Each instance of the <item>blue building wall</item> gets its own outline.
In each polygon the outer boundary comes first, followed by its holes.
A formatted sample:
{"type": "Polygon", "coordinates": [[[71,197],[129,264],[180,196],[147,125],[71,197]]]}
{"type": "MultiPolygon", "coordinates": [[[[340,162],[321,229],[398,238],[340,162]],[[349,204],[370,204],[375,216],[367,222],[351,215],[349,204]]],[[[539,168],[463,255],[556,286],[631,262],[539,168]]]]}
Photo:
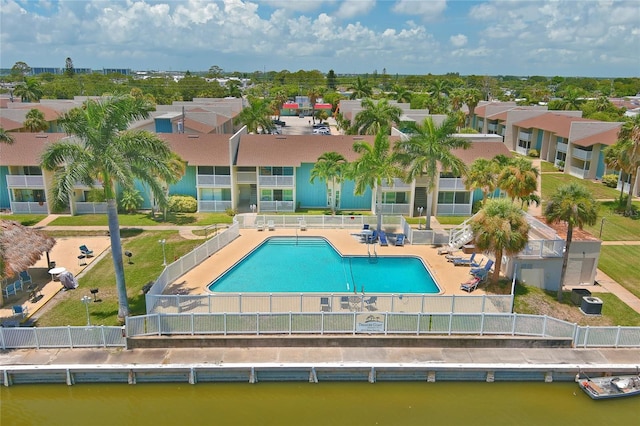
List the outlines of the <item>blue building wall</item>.
{"type": "Polygon", "coordinates": [[[605,172],[604,153],[605,152],[601,149],[597,160],[596,179],[601,179],[605,172]]]}
{"type": "Polygon", "coordinates": [[[172,133],[173,131],[171,120],[167,118],[165,119],[160,118],[156,118],[155,121],[155,129],[156,133],[172,133]]]}
{"type": "Polygon", "coordinates": [[[7,184],[6,176],[9,174],[7,166],[0,166],[0,208],[4,208],[6,209],[10,208],[10,201],[7,184]]]}
{"type": "Polygon", "coordinates": [[[195,166],[187,166],[185,174],[179,182],[175,184],[169,186],[169,195],[188,195],[197,198],[196,178],[196,174],[197,170],[195,166]]]}
{"type": "Polygon", "coordinates": [[[313,184],[310,183],[311,174],[314,164],[305,163],[296,169],[296,199],[299,206],[307,208],[327,208],[327,195],[326,182],[323,180],[315,179],[313,184]]]}
{"type": "Polygon", "coordinates": [[[540,130],[538,130],[537,133],[537,138],[535,146],[535,149],[539,152],[541,151],[542,147],[542,141],[544,132],[540,130]]]}
{"type": "Polygon", "coordinates": [[[371,206],[372,192],[371,188],[366,189],[363,195],[359,196],[354,195],[354,191],[355,183],[352,181],[346,181],[342,183],[341,209],[365,210],[369,210],[373,207],[371,206]]]}

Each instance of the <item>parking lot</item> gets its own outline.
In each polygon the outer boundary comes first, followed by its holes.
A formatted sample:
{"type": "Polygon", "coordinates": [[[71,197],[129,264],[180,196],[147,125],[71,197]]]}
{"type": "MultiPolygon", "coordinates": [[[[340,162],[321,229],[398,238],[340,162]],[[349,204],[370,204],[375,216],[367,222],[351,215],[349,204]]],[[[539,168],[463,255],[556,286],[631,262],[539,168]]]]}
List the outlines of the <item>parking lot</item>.
{"type": "MultiPolygon", "coordinates": [[[[310,117],[301,118],[296,116],[281,116],[280,120],[285,122],[287,126],[281,127],[282,135],[313,135],[313,122],[310,117]]],[[[336,127],[335,119],[330,118],[325,122],[328,122],[331,134],[335,135],[340,134],[336,127]]],[[[319,123],[317,119],[315,123],[319,123]]],[[[323,135],[316,135],[319,137],[323,135]]]]}

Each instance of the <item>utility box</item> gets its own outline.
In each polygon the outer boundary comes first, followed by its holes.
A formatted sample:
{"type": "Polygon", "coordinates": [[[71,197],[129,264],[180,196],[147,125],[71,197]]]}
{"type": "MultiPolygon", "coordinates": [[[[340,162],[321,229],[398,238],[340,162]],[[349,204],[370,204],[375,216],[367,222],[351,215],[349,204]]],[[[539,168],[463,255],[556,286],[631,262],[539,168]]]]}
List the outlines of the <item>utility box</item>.
{"type": "Polygon", "coordinates": [[[574,305],[579,306],[581,305],[583,297],[587,297],[591,296],[591,292],[587,289],[577,288],[573,288],[571,294],[571,300],[574,305]]]}
{"type": "Polygon", "coordinates": [[[587,296],[582,298],[581,308],[580,308],[583,313],[587,315],[601,315],[602,308],[603,302],[602,300],[596,297],[587,296]]]}

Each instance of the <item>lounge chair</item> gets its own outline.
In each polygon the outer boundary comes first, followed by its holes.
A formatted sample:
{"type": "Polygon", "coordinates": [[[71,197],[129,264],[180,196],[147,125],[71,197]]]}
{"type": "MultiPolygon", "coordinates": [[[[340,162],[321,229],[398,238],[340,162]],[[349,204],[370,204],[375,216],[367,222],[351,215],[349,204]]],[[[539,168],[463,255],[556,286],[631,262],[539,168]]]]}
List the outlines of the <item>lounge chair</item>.
{"type": "Polygon", "coordinates": [[[483,280],[482,278],[478,277],[472,277],[467,281],[463,283],[461,283],[461,289],[470,293],[470,292],[474,291],[477,287],[483,280]]]}
{"type": "Polygon", "coordinates": [[[267,223],[267,227],[269,231],[274,231],[275,229],[275,225],[273,220],[269,220],[267,223]]]}
{"type": "Polygon", "coordinates": [[[377,296],[372,296],[367,299],[364,300],[365,307],[369,310],[376,310],[377,308],[377,296]]]}
{"type": "Polygon", "coordinates": [[[304,219],[299,219],[299,227],[301,231],[306,231],[307,227],[307,225],[304,219]]]}
{"type": "Polygon", "coordinates": [[[475,276],[482,277],[486,277],[490,271],[494,264],[494,261],[490,259],[487,262],[483,267],[472,268],[470,271],[470,274],[475,276]]]}
{"type": "Polygon", "coordinates": [[[92,257],[93,255],[93,250],[91,250],[85,245],[81,245],[79,248],[81,252],[81,254],[87,257],[92,257]]]}
{"type": "Polygon", "coordinates": [[[461,258],[453,259],[452,261],[455,266],[470,266],[479,267],[480,265],[475,262],[475,258],[476,254],[477,253],[473,252],[470,258],[461,258]]]}
{"type": "Polygon", "coordinates": [[[398,246],[404,246],[405,235],[403,234],[399,234],[396,236],[395,245],[398,246]]]}
{"type": "Polygon", "coordinates": [[[17,291],[21,291],[23,289],[21,280],[16,280],[16,281],[8,285],[3,290],[4,297],[8,298],[9,296],[16,295],[17,291]]]}
{"type": "Polygon", "coordinates": [[[257,221],[256,224],[256,229],[259,231],[263,231],[264,229],[264,222],[262,221],[257,221]]]}
{"type": "Polygon", "coordinates": [[[28,314],[28,308],[20,305],[14,305],[12,308],[13,316],[16,317],[20,317],[21,319],[25,318],[28,314]]]}
{"type": "Polygon", "coordinates": [[[320,305],[321,311],[326,312],[331,312],[331,308],[329,300],[329,297],[321,297],[320,300],[320,305]]]}
{"type": "Polygon", "coordinates": [[[387,234],[383,231],[380,231],[379,234],[379,242],[381,246],[388,246],[388,241],[386,235],[387,234]]]}
{"type": "Polygon", "coordinates": [[[19,276],[20,278],[20,280],[23,285],[28,283],[32,283],[32,279],[27,270],[20,272],[19,276]]]}
{"type": "Polygon", "coordinates": [[[345,309],[350,310],[350,306],[349,297],[347,296],[342,296],[340,300],[340,305],[341,309],[345,309]]]}

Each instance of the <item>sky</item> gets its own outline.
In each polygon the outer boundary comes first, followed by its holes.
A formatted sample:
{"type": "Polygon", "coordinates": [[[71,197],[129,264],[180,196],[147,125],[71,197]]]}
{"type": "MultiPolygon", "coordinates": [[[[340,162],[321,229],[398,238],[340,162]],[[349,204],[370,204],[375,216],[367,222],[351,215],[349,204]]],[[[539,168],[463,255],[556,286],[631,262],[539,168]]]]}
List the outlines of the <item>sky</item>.
{"type": "Polygon", "coordinates": [[[0,0],[0,68],[10,68],[20,60],[32,67],[64,67],[66,58],[70,57],[77,68],[128,68],[134,70],[205,71],[214,65],[229,72],[320,70],[323,74],[333,69],[337,74],[364,73],[410,74],[519,75],[610,77],[640,77],[640,0],[506,0],[472,1],[450,0],[234,0],[214,1],[192,0],[0,0]]]}

